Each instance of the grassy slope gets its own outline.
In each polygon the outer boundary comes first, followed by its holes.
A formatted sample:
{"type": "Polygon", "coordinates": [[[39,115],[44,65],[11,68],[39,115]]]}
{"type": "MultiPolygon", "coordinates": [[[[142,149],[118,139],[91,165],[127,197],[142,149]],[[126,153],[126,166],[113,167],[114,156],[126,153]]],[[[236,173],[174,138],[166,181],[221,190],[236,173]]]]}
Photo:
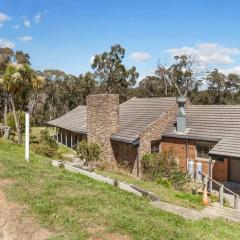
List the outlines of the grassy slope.
{"type": "MultiPolygon", "coordinates": [[[[105,171],[100,171],[99,169],[98,173],[116,179],[133,184],[139,187],[147,190],[152,192],[162,200],[171,203],[190,208],[200,209],[204,208],[203,207],[201,203],[201,197],[199,196],[194,196],[191,194],[186,193],[174,190],[175,189],[169,189],[154,182],[150,182],[142,181],[138,179],[123,173],[123,171],[122,170],[121,174],[115,172],[105,171]]],[[[71,161],[71,158],[64,157],[64,155],[68,154],[72,154],[73,152],[71,149],[63,145],[59,144],[58,153],[65,159],[63,160],[71,161]]],[[[31,127],[31,135],[36,137],[36,139],[40,139],[40,131],[46,128],[42,127],[31,127]]],[[[50,131],[49,127],[48,130],[50,131]]]]}
{"type": "Polygon", "coordinates": [[[4,142],[0,140],[0,163],[5,168],[0,174],[0,178],[10,178],[14,179],[14,183],[6,189],[10,199],[23,203],[29,206],[29,212],[34,214],[42,225],[47,226],[60,234],[55,239],[85,239],[89,236],[86,231],[87,227],[95,225],[103,225],[107,227],[107,231],[112,231],[129,234],[134,239],[207,239],[240,239],[240,225],[225,222],[220,220],[216,221],[205,220],[203,221],[189,221],[169,213],[151,207],[146,199],[141,199],[135,196],[108,185],[94,181],[86,177],[79,175],[70,173],[60,169],[56,169],[52,167],[48,159],[32,154],[30,163],[25,162],[23,158],[23,147],[4,142]]]}
{"type": "Polygon", "coordinates": [[[201,203],[201,196],[199,195],[193,195],[189,193],[175,190],[174,188],[168,188],[161,185],[155,182],[151,182],[143,181],[137,178],[122,173],[122,174],[114,172],[99,170],[95,171],[102,175],[107,176],[114,179],[118,179],[120,181],[126,182],[147,190],[150,191],[160,198],[161,201],[163,201],[175,204],[181,206],[191,208],[199,209],[199,210],[203,208],[203,206],[201,203]]]}

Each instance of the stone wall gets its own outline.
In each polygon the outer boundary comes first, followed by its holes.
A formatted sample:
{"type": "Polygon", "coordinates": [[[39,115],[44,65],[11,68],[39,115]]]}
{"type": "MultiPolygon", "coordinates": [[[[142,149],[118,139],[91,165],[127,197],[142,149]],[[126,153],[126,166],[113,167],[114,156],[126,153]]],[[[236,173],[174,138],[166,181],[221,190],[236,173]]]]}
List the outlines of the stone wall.
{"type": "Polygon", "coordinates": [[[103,160],[110,161],[115,160],[112,148],[110,138],[112,134],[118,131],[119,125],[119,96],[115,94],[99,94],[95,95],[88,95],[86,99],[87,105],[87,122],[88,140],[97,143],[101,148],[103,160]]]}
{"type": "MultiPolygon", "coordinates": [[[[161,151],[170,151],[172,148],[175,154],[178,159],[180,168],[183,170],[181,171],[187,172],[187,144],[186,140],[182,139],[170,138],[164,138],[161,143],[161,151]]],[[[228,160],[224,158],[224,162],[219,161],[215,161],[213,167],[213,179],[220,182],[224,182],[228,180],[228,160]]],[[[188,159],[189,159],[193,160],[195,164],[194,165],[196,169],[196,163],[200,161],[201,161],[202,165],[202,170],[204,174],[209,174],[209,163],[208,159],[197,159],[196,141],[192,140],[188,140],[188,159]]]]}
{"type": "Polygon", "coordinates": [[[177,103],[175,103],[169,109],[163,116],[159,117],[156,121],[145,127],[145,129],[141,132],[139,140],[138,157],[135,162],[135,164],[133,170],[133,174],[136,175],[141,175],[141,166],[140,161],[145,153],[147,153],[151,152],[151,141],[157,140],[161,138],[161,134],[166,131],[167,128],[172,121],[176,116],[177,110],[177,103]]]}

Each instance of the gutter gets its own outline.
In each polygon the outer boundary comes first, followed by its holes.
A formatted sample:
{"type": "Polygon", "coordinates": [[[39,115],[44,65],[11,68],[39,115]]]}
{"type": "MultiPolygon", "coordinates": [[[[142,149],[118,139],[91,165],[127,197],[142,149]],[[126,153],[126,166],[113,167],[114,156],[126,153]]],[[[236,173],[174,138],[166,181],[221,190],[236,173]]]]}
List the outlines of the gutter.
{"type": "Polygon", "coordinates": [[[174,134],[168,133],[170,134],[162,134],[162,138],[170,138],[190,140],[208,141],[209,142],[218,142],[222,139],[221,138],[217,138],[203,137],[190,135],[180,134],[174,134]]]}

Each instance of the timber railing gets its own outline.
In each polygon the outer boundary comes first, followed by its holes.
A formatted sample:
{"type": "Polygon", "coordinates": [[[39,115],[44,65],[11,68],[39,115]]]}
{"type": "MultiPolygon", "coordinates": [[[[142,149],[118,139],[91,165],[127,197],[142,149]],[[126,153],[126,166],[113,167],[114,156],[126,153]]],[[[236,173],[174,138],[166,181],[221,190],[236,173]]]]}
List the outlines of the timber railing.
{"type": "Polygon", "coordinates": [[[234,195],[234,207],[235,209],[239,209],[239,195],[228,188],[223,185],[225,184],[222,184],[213,179],[207,175],[206,175],[201,172],[198,173],[203,176],[204,180],[203,182],[206,183],[209,181],[210,189],[210,193],[212,189],[212,183],[216,184],[219,188],[219,201],[221,206],[225,205],[224,204],[224,191],[229,193],[233,195],[234,195]]]}

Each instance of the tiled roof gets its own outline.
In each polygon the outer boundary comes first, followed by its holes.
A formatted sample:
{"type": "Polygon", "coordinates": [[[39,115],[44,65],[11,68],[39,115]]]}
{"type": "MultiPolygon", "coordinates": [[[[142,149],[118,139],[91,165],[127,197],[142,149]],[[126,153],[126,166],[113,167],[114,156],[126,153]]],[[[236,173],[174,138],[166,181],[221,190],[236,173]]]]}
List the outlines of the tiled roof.
{"type": "MultiPolygon", "coordinates": [[[[176,103],[176,97],[170,97],[168,98],[133,98],[126,102],[120,105],[119,112],[119,131],[111,136],[113,140],[117,140],[125,142],[132,142],[136,141],[139,137],[140,132],[147,126],[156,120],[169,109],[169,107],[176,103]]],[[[87,133],[86,106],[79,106],[61,117],[51,121],[47,123],[49,124],[58,127],[77,132],[87,133]]]]}
{"type": "Polygon", "coordinates": [[[218,155],[234,157],[240,157],[240,137],[227,137],[229,138],[224,138],[217,143],[210,152],[211,155],[218,155]]]}
{"type": "Polygon", "coordinates": [[[58,118],[48,122],[50,125],[66,129],[74,132],[81,133],[85,133],[87,132],[86,121],[87,123],[86,116],[86,106],[78,106],[64,115],[58,118]]]}
{"type": "Polygon", "coordinates": [[[164,114],[168,110],[170,106],[174,105],[176,102],[176,97],[168,98],[134,98],[120,105],[120,112],[119,121],[120,127],[118,132],[112,135],[112,139],[128,142],[133,142],[138,139],[141,132],[144,128],[156,120],[164,114]]]}
{"type": "Polygon", "coordinates": [[[185,133],[183,134],[176,133],[175,122],[172,123],[172,124],[162,136],[168,137],[183,138],[206,140],[213,141],[217,143],[214,148],[210,152],[210,154],[236,157],[240,157],[240,105],[188,105],[186,108],[186,117],[187,115],[186,123],[187,129],[185,133]]]}

